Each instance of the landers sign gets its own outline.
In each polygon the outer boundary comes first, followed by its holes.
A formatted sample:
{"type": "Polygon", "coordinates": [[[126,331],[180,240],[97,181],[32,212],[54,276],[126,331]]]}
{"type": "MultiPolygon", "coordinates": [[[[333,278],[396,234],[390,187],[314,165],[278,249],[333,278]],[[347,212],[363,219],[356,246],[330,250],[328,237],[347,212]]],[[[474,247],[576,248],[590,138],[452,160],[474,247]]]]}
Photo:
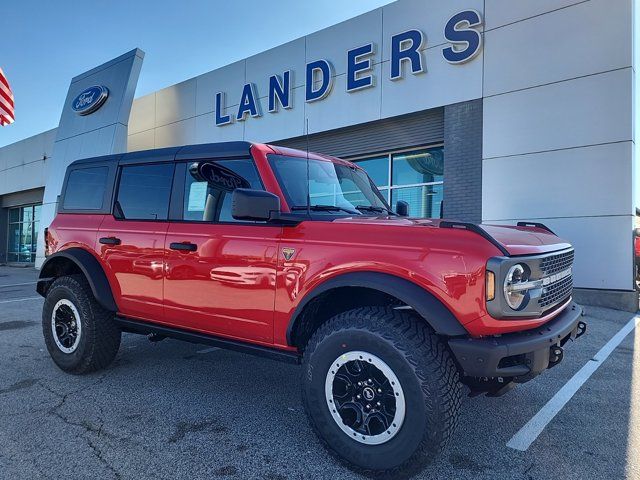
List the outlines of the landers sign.
{"type": "MultiPolygon", "coordinates": [[[[479,28],[482,24],[482,18],[476,10],[466,10],[455,15],[445,24],[444,33],[445,38],[450,44],[442,49],[443,59],[452,64],[459,64],[469,61],[480,52],[482,44],[482,36],[479,28]]],[[[411,29],[392,36],[390,40],[390,59],[389,78],[393,81],[402,79],[407,70],[416,75],[427,71],[422,51],[426,46],[425,35],[419,29],[411,29]]],[[[350,93],[376,86],[372,72],[376,53],[375,44],[369,43],[347,51],[346,91],[350,93]]],[[[249,116],[256,118],[263,116],[255,83],[248,83],[243,86],[237,112],[226,112],[226,92],[218,92],[215,97],[215,121],[217,126],[229,125],[235,121],[244,121],[249,116]]],[[[309,103],[325,99],[331,92],[334,80],[333,65],[325,58],[306,63],[305,74],[305,101],[309,103]]],[[[290,70],[270,76],[268,88],[268,112],[277,113],[280,108],[287,109],[292,108],[292,72],[290,70]]]]}

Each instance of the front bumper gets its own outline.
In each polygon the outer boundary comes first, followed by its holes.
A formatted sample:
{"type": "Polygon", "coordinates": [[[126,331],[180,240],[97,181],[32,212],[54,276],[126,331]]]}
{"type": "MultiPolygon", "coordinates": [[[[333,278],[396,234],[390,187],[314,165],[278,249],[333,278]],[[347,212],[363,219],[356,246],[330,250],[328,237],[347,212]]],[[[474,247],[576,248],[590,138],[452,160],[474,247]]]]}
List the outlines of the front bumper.
{"type": "Polygon", "coordinates": [[[525,331],[506,334],[498,337],[478,338],[451,338],[448,343],[465,376],[488,378],[510,378],[519,383],[525,382],[558,363],[562,358],[562,347],[568,340],[572,340],[582,335],[586,329],[586,324],[580,320],[583,308],[573,302],[552,320],[537,328],[525,331]]]}

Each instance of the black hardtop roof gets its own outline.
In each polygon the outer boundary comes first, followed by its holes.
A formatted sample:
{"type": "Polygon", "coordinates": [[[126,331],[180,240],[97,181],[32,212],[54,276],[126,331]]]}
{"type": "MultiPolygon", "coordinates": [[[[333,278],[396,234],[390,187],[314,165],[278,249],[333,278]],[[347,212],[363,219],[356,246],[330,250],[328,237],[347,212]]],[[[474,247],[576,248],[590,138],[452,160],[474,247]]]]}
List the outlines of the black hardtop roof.
{"type": "Polygon", "coordinates": [[[246,157],[250,155],[251,142],[239,141],[233,142],[225,142],[205,144],[199,144],[176,147],[170,147],[96,157],[77,160],[71,163],[70,167],[106,162],[118,162],[122,164],[126,164],[147,163],[153,161],[194,160],[204,158],[219,158],[246,157]]]}

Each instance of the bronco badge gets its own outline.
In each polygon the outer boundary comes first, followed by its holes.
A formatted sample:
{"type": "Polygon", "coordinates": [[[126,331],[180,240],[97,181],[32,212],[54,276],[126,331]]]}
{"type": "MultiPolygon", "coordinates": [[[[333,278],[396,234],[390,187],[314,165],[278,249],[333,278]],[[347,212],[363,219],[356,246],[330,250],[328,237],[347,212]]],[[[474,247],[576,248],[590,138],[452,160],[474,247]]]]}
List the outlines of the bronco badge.
{"type": "Polygon", "coordinates": [[[285,247],[283,248],[282,249],[282,253],[285,259],[285,260],[289,261],[293,256],[294,255],[296,250],[293,248],[289,247],[285,247]]]}

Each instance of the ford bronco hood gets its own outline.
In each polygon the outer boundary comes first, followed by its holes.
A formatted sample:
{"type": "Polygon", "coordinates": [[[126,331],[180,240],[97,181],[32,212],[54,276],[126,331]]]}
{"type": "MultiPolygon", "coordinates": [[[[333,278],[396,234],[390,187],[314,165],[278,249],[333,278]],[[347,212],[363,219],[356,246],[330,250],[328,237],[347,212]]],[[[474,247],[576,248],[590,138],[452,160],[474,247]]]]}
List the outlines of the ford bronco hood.
{"type": "Polygon", "coordinates": [[[512,255],[537,254],[560,250],[571,247],[571,244],[555,235],[541,228],[535,227],[503,226],[493,225],[480,225],[484,230],[502,245],[512,255]]]}
{"type": "MultiPolygon", "coordinates": [[[[540,227],[499,225],[480,224],[479,227],[483,230],[507,251],[509,255],[527,255],[540,254],[570,248],[571,244],[546,230],[540,227]]],[[[437,219],[419,219],[392,217],[350,217],[335,219],[335,222],[399,226],[418,228],[443,228],[439,225],[445,221],[437,219]]],[[[480,235],[471,230],[470,235],[480,235]]]]}

